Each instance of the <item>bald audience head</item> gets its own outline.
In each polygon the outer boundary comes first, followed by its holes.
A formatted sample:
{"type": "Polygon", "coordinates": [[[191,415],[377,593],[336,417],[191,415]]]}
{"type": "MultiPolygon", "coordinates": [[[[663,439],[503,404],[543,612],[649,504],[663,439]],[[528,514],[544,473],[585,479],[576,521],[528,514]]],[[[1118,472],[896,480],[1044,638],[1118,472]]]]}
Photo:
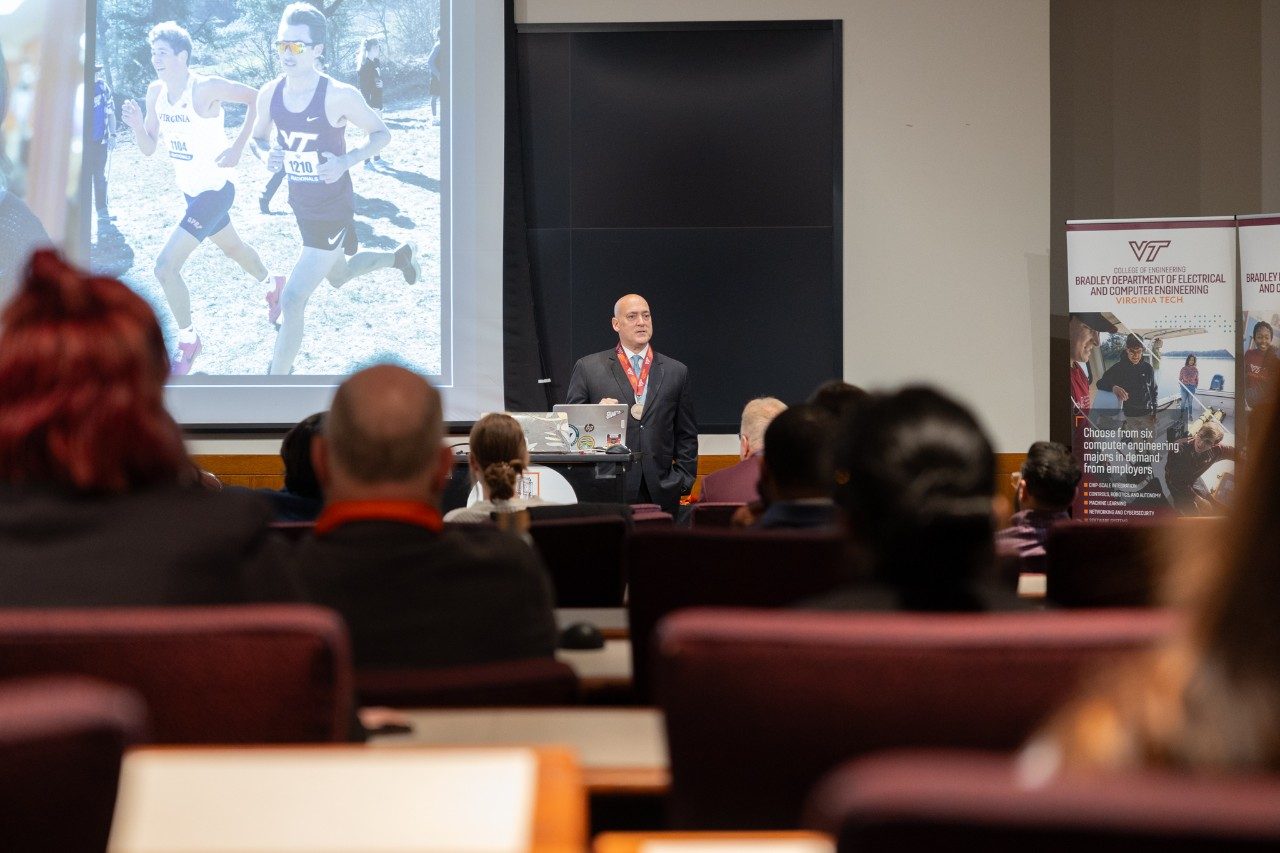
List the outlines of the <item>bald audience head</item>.
{"type": "Polygon", "coordinates": [[[761,397],[749,401],[743,409],[740,425],[740,458],[745,459],[762,451],[765,445],[765,433],[771,421],[787,408],[786,404],[774,397],[761,397]]]}
{"type": "Polygon", "coordinates": [[[331,500],[390,499],[437,500],[446,470],[448,449],[442,446],[443,427],[440,395],[423,377],[398,366],[380,365],[355,373],[339,387],[325,421],[315,465],[324,485],[326,496],[331,500]]]}

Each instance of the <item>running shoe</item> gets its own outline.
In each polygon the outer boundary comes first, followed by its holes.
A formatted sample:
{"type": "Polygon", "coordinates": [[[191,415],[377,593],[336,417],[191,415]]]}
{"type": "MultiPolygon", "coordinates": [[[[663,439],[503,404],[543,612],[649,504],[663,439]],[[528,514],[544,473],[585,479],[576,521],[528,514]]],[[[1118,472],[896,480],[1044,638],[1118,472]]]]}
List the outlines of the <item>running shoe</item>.
{"type": "Polygon", "coordinates": [[[273,283],[273,289],[269,291],[265,294],[266,301],[269,307],[269,321],[274,325],[278,326],[282,323],[281,318],[282,309],[280,303],[280,297],[286,281],[285,277],[280,275],[271,276],[273,283]]]}
{"type": "Polygon", "coordinates": [[[201,350],[201,341],[198,333],[190,343],[179,342],[178,349],[171,362],[171,376],[184,376],[189,374],[196,356],[201,350]]]}
{"type": "Polygon", "coordinates": [[[394,267],[401,271],[407,284],[413,285],[422,277],[422,272],[416,244],[412,242],[406,242],[396,249],[394,257],[394,267]]]}

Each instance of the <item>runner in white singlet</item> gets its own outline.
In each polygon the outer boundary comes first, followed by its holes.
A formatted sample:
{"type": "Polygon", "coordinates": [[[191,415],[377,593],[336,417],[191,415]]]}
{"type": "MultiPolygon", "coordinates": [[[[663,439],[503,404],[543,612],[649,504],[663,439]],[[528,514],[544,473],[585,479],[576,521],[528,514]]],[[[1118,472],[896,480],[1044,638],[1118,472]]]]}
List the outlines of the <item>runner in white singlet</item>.
{"type": "Polygon", "coordinates": [[[159,78],[148,87],[145,116],[136,101],[128,100],[122,107],[122,119],[133,129],[139,149],[148,157],[160,149],[173,165],[176,183],[186,198],[186,209],[156,261],[155,274],[162,287],[179,328],[177,348],[171,366],[171,374],[179,376],[188,374],[202,343],[192,321],[189,292],[180,272],[188,257],[203,240],[207,238],[257,280],[268,287],[271,276],[256,251],[241,240],[230,221],[229,212],[235,197],[234,170],[254,124],[257,92],[251,87],[222,78],[196,75],[187,69],[192,47],[190,35],[173,21],[157,25],[149,34],[152,62],[159,78]],[[224,132],[223,101],[247,104],[246,120],[238,137],[230,142],[224,132]]]}

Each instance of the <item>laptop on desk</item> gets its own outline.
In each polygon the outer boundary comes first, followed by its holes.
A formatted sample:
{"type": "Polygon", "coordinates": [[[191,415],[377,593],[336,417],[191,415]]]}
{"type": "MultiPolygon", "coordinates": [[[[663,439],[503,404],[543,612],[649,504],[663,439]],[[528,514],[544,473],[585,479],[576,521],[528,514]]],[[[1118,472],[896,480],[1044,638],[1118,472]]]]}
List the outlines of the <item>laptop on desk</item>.
{"type": "Polygon", "coordinates": [[[553,407],[553,412],[566,414],[569,436],[569,443],[573,450],[602,452],[613,446],[626,445],[627,406],[623,404],[558,404],[553,407]]]}
{"type": "Polygon", "coordinates": [[[534,454],[551,453],[569,453],[575,450],[568,441],[572,433],[568,427],[566,414],[557,412],[507,412],[521,425],[529,452],[534,454]]]}

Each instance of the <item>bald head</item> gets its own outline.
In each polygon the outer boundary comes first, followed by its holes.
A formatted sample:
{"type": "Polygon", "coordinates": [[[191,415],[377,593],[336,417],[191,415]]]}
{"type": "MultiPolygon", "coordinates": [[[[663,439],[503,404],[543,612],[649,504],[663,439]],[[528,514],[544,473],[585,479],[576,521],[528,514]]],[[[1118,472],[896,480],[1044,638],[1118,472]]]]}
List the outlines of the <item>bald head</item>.
{"type": "Polygon", "coordinates": [[[424,378],[403,368],[390,365],[378,365],[353,375],[339,387],[324,425],[324,432],[333,473],[360,484],[406,483],[433,475],[438,463],[443,432],[440,395],[424,378]]]}
{"type": "Polygon", "coordinates": [[[772,397],[760,397],[747,402],[742,413],[740,427],[740,440],[744,443],[743,452],[744,457],[752,455],[763,449],[765,443],[764,438],[766,429],[775,417],[788,407],[780,400],[772,397]]]}
{"type": "Polygon", "coordinates": [[[621,344],[631,352],[638,352],[648,344],[652,336],[652,319],[647,301],[637,294],[629,294],[622,297],[615,303],[612,324],[614,331],[618,333],[621,344]]]}

